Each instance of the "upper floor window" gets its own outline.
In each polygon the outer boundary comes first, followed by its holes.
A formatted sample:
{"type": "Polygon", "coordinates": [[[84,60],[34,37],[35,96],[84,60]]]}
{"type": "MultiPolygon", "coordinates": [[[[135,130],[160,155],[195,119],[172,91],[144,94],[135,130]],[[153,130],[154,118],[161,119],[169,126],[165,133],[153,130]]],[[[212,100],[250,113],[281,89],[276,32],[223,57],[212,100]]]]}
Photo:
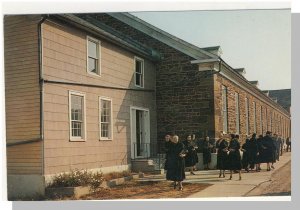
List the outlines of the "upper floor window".
{"type": "Polygon", "coordinates": [[[222,104],[223,120],[223,130],[226,134],[228,131],[228,121],[227,106],[227,87],[226,87],[222,85],[222,104]]]}
{"type": "Polygon", "coordinates": [[[99,75],[101,74],[100,63],[100,41],[96,39],[89,37],[87,37],[87,70],[88,72],[94,74],[99,75]]]}
{"type": "Polygon", "coordinates": [[[144,86],[144,60],[139,58],[135,57],[135,86],[143,88],[144,86]]]}
{"type": "Polygon", "coordinates": [[[256,133],[257,132],[256,127],[256,102],[253,102],[253,112],[254,116],[253,121],[254,119],[253,126],[253,132],[256,133]]]}
{"type": "Polygon", "coordinates": [[[235,107],[236,123],[236,133],[239,134],[240,132],[240,114],[239,99],[239,93],[236,92],[235,95],[235,107]]]}
{"type": "Polygon", "coordinates": [[[81,141],[85,139],[85,99],[85,95],[81,93],[70,91],[69,94],[69,105],[70,133],[70,140],[73,141],[81,141]]]}
{"type": "Polygon", "coordinates": [[[250,126],[249,117],[249,99],[247,98],[245,98],[245,108],[246,120],[245,118],[246,122],[246,135],[249,135],[250,126]]]}

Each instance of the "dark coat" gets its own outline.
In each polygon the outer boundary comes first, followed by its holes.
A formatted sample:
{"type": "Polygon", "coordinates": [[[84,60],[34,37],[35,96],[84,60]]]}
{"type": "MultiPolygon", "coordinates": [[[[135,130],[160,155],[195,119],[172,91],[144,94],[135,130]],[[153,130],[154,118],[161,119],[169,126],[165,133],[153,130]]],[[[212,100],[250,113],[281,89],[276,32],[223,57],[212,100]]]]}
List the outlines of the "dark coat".
{"type": "Polygon", "coordinates": [[[196,165],[197,162],[198,164],[198,157],[196,149],[197,146],[195,142],[193,141],[189,141],[185,140],[187,141],[183,141],[183,143],[187,152],[185,159],[185,166],[187,167],[191,167],[196,165]]]}
{"type": "Polygon", "coordinates": [[[232,139],[230,142],[229,147],[228,164],[229,171],[230,170],[240,170],[242,169],[242,165],[240,151],[240,144],[237,139],[232,139]]]}
{"type": "Polygon", "coordinates": [[[260,163],[264,163],[273,162],[274,160],[275,154],[274,156],[276,149],[276,145],[274,143],[273,139],[269,136],[265,136],[260,140],[261,145],[259,157],[259,161],[260,163]]]}
{"type": "Polygon", "coordinates": [[[185,179],[185,163],[184,158],[180,157],[180,153],[185,153],[184,145],[182,143],[178,142],[177,144],[171,143],[169,144],[168,157],[168,161],[166,166],[167,170],[166,179],[168,180],[177,181],[181,181],[185,179]]]}
{"type": "Polygon", "coordinates": [[[210,142],[205,140],[203,143],[203,163],[205,164],[209,164],[211,161],[211,150],[212,144],[211,146],[210,142]]]}
{"type": "Polygon", "coordinates": [[[217,169],[224,170],[226,170],[228,166],[227,165],[227,160],[228,156],[227,154],[228,144],[226,140],[224,139],[220,139],[216,142],[217,154],[217,169]]]}
{"type": "Polygon", "coordinates": [[[250,165],[250,168],[253,169],[255,164],[257,163],[257,158],[258,148],[257,139],[255,138],[251,138],[249,142],[248,151],[248,161],[250,165]]]}
{"type": "Polygon", "coordinates": [[[242,145],[243,154],[242,159],[242,165],[244,169],[248,168],[250,155],[249,154],[249,141],[251,140],[247,139],[246,138],[246,142],[242,145]]]}
{"type": "Polygon", "coordinates": [[[169,159],[168,156],[170,147],[173,143],[169,140],[170,141],[165,141],[165,150],[166,154],[165,159],[165,164],[164,169],[167,170],[167,167],[169,159]]]}

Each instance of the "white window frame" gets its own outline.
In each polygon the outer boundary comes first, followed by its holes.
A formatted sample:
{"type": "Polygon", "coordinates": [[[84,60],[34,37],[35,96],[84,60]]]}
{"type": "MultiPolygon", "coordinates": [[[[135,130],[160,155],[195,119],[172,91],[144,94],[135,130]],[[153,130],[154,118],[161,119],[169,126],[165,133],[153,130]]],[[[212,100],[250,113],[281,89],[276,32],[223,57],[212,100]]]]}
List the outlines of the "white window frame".
{"type": "Polygon", "coordinates": [[[247,98],[245,98],[245,109],[246,119],[245,117],[246,123],[245,122],[246,128],[246,135],[249,135],[250,126],[248,125],[250,124],[249,117],[249,99],[247,98]]]}
{"type": "Polygon", "coordinates": [[[69,140],[72,141],[86,141],[87,137],[86,128],[86,106],[85,93],[80,92],[76,91],[69,90],[69,140]],[[78,137],[72,136],[72,124],[71,107],[71,97],[72,95],[81,96],[83,97],[83,116],[82,118],[84,122],[83,123],[84,129],[83,127],[82,133],[82,137],[78,137]]]}
{"type": "Polygon", "coordinates": [[[222,93],[221,91],[222,103],[222,111],[223,127],[223,132],[228,133],[228,104],[227,100],[228,90],[226,86],[222,85],[221,89],[222,93]],[[223,95],[224,93],[224,89],[225,91],[225,96],[223,95]]]}
{"type": "Polygon", "coordinates": [[[87,41],[86,42],[87,46],[86,47],[86,67],[87,73],[94,76],[101,77],[101,41],[95,38],[88,36],[86,38],[87,41]],[[90,72],[89,69],[89,50],[88,52],[89,41],[95,42],[97,45],[98,53],[97,51],[98,55],[98,63],[97,68],[98,74],[96,73],[90,72]]]}
{"type": "Polygon", "coordinates": [[[235,92],[235,108],[236,124],[236,133],[239,134],[240,132],[240,114],[239,99],[239,93],[235,92]]]}
{"type": "Polygon", "coordinates": [[[144,82],[145,73],[144,68],[145,64],[144,59],[143,59],[139,57],[135,56],[134,59],[134,83],[135,87],[142,88],[144,88],[145,85],[144,82]],[[142,86],[136,84],[136,61],[141,61],[142,63],[142,86]]]}
{"type": "Polygon", "coordinates": [[[109,141],[113,140],[113,102],[112,98],[103,96],[99,96],[99,118],[98,122],[99,126],[99,140],[109,141]],[[111,111],[110,116],[111,114],[110,119],[110,137],[106,138],[108,137],[102,137],[101,134],[101,110],[102,112],[101,107],[102,107],[101,100],[103,100],[110,101],[111,105],[110,110],[111,108],[110,113],[111,111]]]}
{"type": "Polygon", "coordinates": [[[253,121],[254,119],[253,126],[253,133],[257,133],[257,130],[256,125],[257,127],[256,118],[256,103],[257,102],[253,101],[253,108],[254,116],[253,121]]]}

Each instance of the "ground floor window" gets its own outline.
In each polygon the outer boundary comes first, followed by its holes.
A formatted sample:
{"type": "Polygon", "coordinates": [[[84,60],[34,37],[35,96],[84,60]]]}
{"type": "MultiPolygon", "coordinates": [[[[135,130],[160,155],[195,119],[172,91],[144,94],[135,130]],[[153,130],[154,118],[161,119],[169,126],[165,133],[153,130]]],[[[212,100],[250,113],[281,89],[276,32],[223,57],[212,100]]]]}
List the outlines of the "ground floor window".
{"type": "Polygon", "coordinates": [[[84,140],[85,138],[85,95],[82,93],[70,91],[69,94],[69,105],[70,133],[70,140],[74,141],[79,140],[84,140]]]}

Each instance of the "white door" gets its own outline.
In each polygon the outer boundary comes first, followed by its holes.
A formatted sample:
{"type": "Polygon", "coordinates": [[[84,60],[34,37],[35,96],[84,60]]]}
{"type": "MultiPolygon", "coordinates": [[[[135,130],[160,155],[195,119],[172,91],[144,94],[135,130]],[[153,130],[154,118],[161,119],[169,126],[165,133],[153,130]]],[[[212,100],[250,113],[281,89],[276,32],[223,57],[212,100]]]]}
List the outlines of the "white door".
{"type": "Polygon", "coordinates": [[[132,159],[137,158],[142,158],[149,157],[150,155],[150,125],[149,110],[140,108],[131,108],[131,157],[132,159]]]}

